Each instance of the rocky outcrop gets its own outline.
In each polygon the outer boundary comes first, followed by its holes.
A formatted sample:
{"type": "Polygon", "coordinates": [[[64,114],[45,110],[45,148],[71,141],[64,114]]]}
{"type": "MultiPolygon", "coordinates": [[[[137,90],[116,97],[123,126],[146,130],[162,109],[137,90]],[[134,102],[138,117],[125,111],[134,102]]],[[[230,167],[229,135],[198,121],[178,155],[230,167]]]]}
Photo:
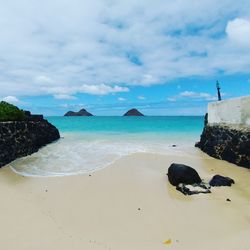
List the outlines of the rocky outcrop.
{"type": "Polygon", "coordinates": [[[168,177],[169,181],[172,185],[176,186],[181,183],[186,184],[190,184],[199,183],[202,181],[199,175],[196,170],[186,165],[182,164],[172,163],[168,169],[168,177]]]}
{"type": "Polygon", "coordinates": [[[235,128],[227,126],[219,125],[213,125],[205,124],[200,140],[195,146],[198,147],[203,151],[209,155],[215,158],[221,159],[250,169],[250,129],[246,128],[235,128]]]}
{"type": "Polygon", "coordinates": [[[176,189],[185,195],[192,195],[202,193],[211,193],[210,189],[210,185],[207,184],[203,182],[196,170],[189,166],[182,164],[172,163],[168,169],[168,174],[167,172],[169,182],[174,186],[176,186],[176,189]]]}
{"type": "Polygon", "coordinates": [[[68,111],[64,116],[94,116],[85,109],[81,109],[80,111],[76,112],[72,111],[68,111]]]}
{"type": "Polygon", "coordinates": [[[141,112],[136,109],[132,109],[128,111],[123,115],[126,116],[144,116],[141,112]]]}
{"type": "Polygon", "coordinates": [[[208,183],[201,179],[199,175],[196,170],[189,166],[182,164],[172,163],[168,169],[168,174],[167,172],[169,182],[174,186],[177,188],[175,189],[186,195],[191,195],[203,193],[204,194],[211,193],[211,187],[228,186],[230,186],[235,183],[234,180],[229,177],[225,177],[220,175],[216,175],[211,179],[209,183],[208,183]]]}
{"type": "Polygon", "coordinates": [[[210,180],[209,184],[214,187],[214,186],[218,187],[219,186],[230,186],[235,183],[234,180],[229,177],[225,177],[220,175],[216,175],[210,180]]]}
{"type": "Polygon", "coordinates": [[[22,121],[8,121],[0,122],[0,167],[1,167],[20,157],[26,156],[38,151],[41,147],[54,141],[60,138],[60,134],[57,128],[44,119],[42,115],[32,115],[28,112],[25,112],[26,118],[22,121]]]}
{"type": "Polygon", "coordinates": [[[29,111],[24,111],[25,115],[25,116],[24,120],[29,121],[43,121],[44,119],[43,115],[35,114],[31,114],[31,112],[29,111]]]}

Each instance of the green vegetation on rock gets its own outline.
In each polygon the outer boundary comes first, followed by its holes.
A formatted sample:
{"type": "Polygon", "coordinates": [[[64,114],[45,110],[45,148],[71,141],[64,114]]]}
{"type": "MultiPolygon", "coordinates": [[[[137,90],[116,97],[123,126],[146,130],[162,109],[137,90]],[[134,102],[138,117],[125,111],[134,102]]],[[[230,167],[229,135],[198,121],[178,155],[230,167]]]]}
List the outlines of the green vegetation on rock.
{"type": "Polygon", "coordinates": [[[25,113],[17,107],[13,105],[3,101],[1,101],[0,104],[0,121],[8,121],[23,120],[25,117],[25,113]]]}

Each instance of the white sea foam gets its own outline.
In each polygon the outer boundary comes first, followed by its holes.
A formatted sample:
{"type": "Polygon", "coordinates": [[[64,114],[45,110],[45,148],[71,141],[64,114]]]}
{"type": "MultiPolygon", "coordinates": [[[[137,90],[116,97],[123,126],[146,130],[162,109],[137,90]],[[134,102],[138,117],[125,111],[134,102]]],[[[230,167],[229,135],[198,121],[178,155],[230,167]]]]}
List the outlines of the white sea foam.
{"type": "Polygon", "coordinates": [[[186,138],[185,142],[183,138],[169,138],[157,137],[153,134],[142,135],[134,134],[127,135],[115,134],[101,134],[73,133],[67,133],[69,134],[64,134],[62,139],[43,148],[36,153],[29,156],[18,159],[11,163],[12,170],[19,174],[27,176],[60,176],[80,174],[93,172],[103,168],[109,165],[123,156],[141,152],[164,154],[184,154],[185,152],[184,147],[194,145],[194,138],[186,138]],[[178,145],[175,149],[171,144],[178,144],[180,141],[182,146],[178,145]]]}

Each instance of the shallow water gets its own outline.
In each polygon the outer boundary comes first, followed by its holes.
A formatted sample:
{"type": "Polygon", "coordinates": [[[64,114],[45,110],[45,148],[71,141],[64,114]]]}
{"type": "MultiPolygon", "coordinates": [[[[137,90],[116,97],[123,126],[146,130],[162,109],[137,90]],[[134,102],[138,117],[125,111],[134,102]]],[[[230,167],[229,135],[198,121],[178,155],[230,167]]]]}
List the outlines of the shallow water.
{"type": "Polygon", "coordinates": [[[11,168],[16,172],[23,175],[36,176],[58,176],[87,173],[102,169],[123,156],[139,152],[178,155],[183,155],[188,154],[188,148],[193,147],[196,141],[198,141],[203,125],[203,117],[47,117],[50,122],[59,128],[62,138],[58,141],[43,148],[33,155],[18,159],[11,163],[11,168]],[[178,145],[174,148],[172,145],[178,145]]]}

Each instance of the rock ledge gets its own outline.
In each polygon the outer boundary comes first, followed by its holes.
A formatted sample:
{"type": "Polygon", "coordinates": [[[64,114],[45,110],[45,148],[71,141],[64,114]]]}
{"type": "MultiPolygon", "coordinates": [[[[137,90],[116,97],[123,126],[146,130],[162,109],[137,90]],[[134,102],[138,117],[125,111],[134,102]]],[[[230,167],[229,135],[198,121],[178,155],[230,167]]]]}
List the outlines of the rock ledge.
{"type": "Polygon", "coordinates": [[[38,151],[41,147],[46,145],[60,138],[60,134],[56,127],[51,124],[40,115],[32,115],[27,112],[25,120],[21,121],[8,121],[0,122],[0,167],[1,167],[20,157],[26,156],[38,151]]]}

